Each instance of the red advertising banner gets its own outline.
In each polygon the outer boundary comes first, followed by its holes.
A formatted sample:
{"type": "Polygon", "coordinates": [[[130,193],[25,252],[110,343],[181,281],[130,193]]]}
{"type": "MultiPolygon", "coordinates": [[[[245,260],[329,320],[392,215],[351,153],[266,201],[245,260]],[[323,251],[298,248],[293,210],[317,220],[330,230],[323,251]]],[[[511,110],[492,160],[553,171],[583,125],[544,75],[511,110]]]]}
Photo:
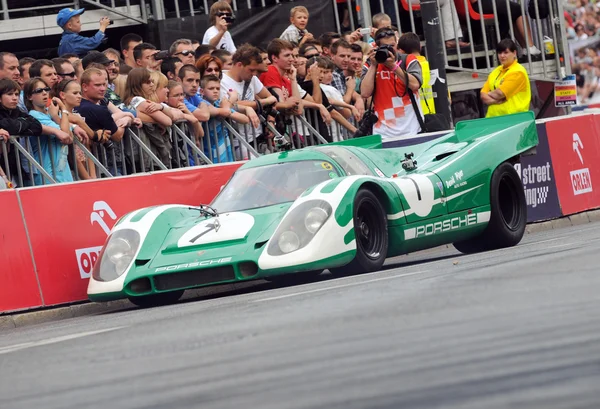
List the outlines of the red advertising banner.
{"type": "Polygon", "coordinates": [[[546,126],[551,156],[562,215],[568,215],[594,208],[600,207],[600,150],[600,146],[597,117],[593,115],[583,115],[547,122],[546,126]]]}
{"type": "Polygon", "coordinates": [[[18,203],[17,191],[13,190],[0,191],[0,207],[4,216],[0,224],[0,311],[8,311],[42,306],[42,301],[25,230],[21,210],[18,203]]]}
{"type": "Polygon", "coordinates": [[[21,189],[20,195],[29,232],[45,305],[50,305],[86,299],[87,284],[94,262],[112,227],[120,217],[129,212],[144,207],[163,204],[184,204],[197,205],[201,203],[209,203],[219,190],[240,165],[236,164],[211,166],[117,178],[21,189]]]}

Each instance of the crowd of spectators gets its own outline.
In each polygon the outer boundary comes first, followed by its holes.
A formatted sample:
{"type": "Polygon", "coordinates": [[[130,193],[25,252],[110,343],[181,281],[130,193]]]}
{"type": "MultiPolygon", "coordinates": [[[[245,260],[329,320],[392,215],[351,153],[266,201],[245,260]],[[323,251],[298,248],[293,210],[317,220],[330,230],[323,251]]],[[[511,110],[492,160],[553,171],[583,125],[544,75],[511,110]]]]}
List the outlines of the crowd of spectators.
{"type": "Polygon", "coordinates": [[[587,104],[599,95],[600,65],[600,5],[586,0],[569,0],[565,6],[565,15],[566,35],[569,41],[569,45],[574,54],[571,64],[571,70],[576,77],[578,101],[583,104],[587,104]]]}
{"type": "MultiPolygon", "coordinates": [[[[130,171],[123,161],[123,141],[130,129],[139,129],[143,141],[161,162],[174,166],[172,124],[185,122],[189,136],[212,162],[222,162],[251,158],[246,145],[230,137],[224,119],[235,124],[248,145],[276,148],[271,125],[278,124],[280,117],[301,116],[308,110],[316,113],[318,133],[328,142],[341,140],[341,129],[350,134],[356,133],[372,93],[372,84],[365,86],[364,78],[376,43],[390,43],[394,51],[404,52],[396,46],[400,37],[387,14],[374,15],[371,35],[364,37],[359,30],[343,35],[328,31],[317,38],[308,31],[310,13],[303,5],[291,9],[289,27],[263,49],[247,44],[236,45],[230,33],[233,11],[228,1],[216,1],[210,9],[210,26],[200,41],[193,39],[178,39],[166,50],[160,50],[136,34],[127,34],[120,40],[120,51],[112,48],[98,50],[110,21],[106,18],[101,19],[99,31],[89,38],[80,35],[82,10],[65,9],[58,14],[57,23],[65,30],[59,46],[60,57],[50,60],[25,57],[18,60],[13,53],[0,52],[0,141],[6,141],[9,135],[17,136],[20,143],[57,182],[101,178],[88,152],[109,151],[104,164],[116,176],[130,171]],[[70,149],[75,140],[81,142],[70,149]]],[[[377,105],[381,119],[377,124],[384,138],[392,136],[388,128],[397,136],[419,133],[420,128],[406,98],[395,98],[392,106],[377,105]],[[385,119],[394,116],[394,127],[385,119]]],[[[5,184],[15,186],[19,172],[25,185],[48,183],[47,179],[7,142],[6,153],[0,152],[0,168],[1,177],[5,184]]],[[[410,88],[417,92],[423,81],[418,61],[410,65],[410,88]]],[[[291,132],[304,145],[311,143],[301,129],[292,127],[291,132]]],[[[142,171],[151,169],[153,163],[147,159],[145,167],[142,171]]],[[[399,76],[396,80],[400,86],[406,80],[399,76]]],[[[186,163],[195,164],[191,155],[186,163]]]]}

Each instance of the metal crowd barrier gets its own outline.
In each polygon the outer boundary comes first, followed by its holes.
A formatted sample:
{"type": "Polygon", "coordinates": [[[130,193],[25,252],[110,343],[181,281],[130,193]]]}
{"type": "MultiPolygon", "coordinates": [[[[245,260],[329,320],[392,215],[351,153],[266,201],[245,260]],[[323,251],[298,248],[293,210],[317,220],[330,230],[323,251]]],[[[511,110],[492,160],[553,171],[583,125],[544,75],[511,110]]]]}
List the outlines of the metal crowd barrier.
{"type": "MultiPolygon", "coordinates": [[[[259,128],[226,120],[214,118],[203,124],[204,136],[200,141],[201,148],[196,143],[192,130],[187,121],[178,121],[159,135],[161,138],[156,145],[157,135],[149,135],[145,125],[142,129],[127,128],[121,141],[101,144],[93,141],[87,146],[76,138],[69,148],[68,162],[74,181],[90,178],[101,178],[121,176],[158,170],[163,170],[217,163],[222,163],[219,147],[219,133],[222,132],[226,142],[225,146],[231,149],[233,161],[251,160],[265,154],[273,153],[279,150],[273,140],[284,136],[291,142],[293,150],[340,140],[345,140],[353,136],[344,128],[333,121],[328,125],[323,124],[318,111],[307,108],[303,115],[285,117],[286,130],[282,136],[278,129],[261,116],[261,124],[259,128]]],[[[31,137],[11,137],[8,142],[1,141],[2,164],[8,177],[16,183],[18,187],[56,183],[56,168],[57,162],[49,149],[50,163],[46,164],[41,156],[34,152],[41,152],[41,140],[47,136],[31,137]],[[34,178],[39,174],[41,178],[41,183],[34,178]]]]}
{"type": "MultiPolygon", "coordinates": [[[[499,3],[506,6],[508,15],[509,38],[516,39],[510,8],[511,0],[491,0],[494,18],[483,19],[482,0],[479,0],[473,12],[482,18],[471,19],[469,10],[473,7],[470,0],[450,0],[449,4],[452,10],[452,21],[445,21],[438,5],[438,17],[442,26],[451,25],[455,40],[458,44],[457,26],[461,26],[470,43],[466,49],[458,47],[450,49],[443,47],[445,67],[449,72],[464,73],[464,81],[473,83],[472,75],[480,73],[486,75],[498,65],[495,46],[501,39],[500,24],[497,11],[499,3]]],[[[565,26],[562,0],[548,0],[549,14],[545,19],[540,19],[540,9],[537,0],[533,0],[534,15],[530,17],[526,0],[513,2],[520,6],[525,25],[531,28],[533,43],[526,34],[525,39],[527,52],[520,58],[532,80],[557,81],[572,72],[567,58],[569,54],[565,26]],[[528,50],[530,46],[536,46],[542,53],[538,56],[531,56],[528,50]]],[[[391,16],[401,33],[409,31],[422,34],[421,27],[414,23],[421,20],[419,3],[414,0],[381,0],[374,2],[360,1],[359,24],[365,27],[371,26],[371,19],[374,14],[384,12],[391,16]]],[[[340,15],[336,8],[336,23],[339,31],[340,27],[340,15]]],[[[355,28],[353,12],[349,14],[352,29],[355,28]]],[[[355,0],[347,0],[347,6],[351,9],[351,5],[355,4],[355,0]]],[[[335,6],[337,0],[332,0],[335,6]]],[[[422,40],[422,46],[427,45],[422,40]]],[[[457,79],[462,82],[462,76],[457,79]]]]}

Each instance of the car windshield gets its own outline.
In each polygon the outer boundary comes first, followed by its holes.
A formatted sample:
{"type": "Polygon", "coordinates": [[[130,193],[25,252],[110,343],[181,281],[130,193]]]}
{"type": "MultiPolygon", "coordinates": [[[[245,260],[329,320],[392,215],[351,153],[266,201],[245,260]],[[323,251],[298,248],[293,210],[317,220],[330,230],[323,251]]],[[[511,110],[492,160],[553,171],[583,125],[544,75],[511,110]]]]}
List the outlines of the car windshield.
{"type": "Polygon", "coordinates": [[[325,161],[307,160],[305,161],[288,162],[258,167],[243,169],[236,172],[231,179],[211,204],[219,213],[244,210],[295,201],[306,189],[324,181],[341,176],[331,162],[325,161]]]}

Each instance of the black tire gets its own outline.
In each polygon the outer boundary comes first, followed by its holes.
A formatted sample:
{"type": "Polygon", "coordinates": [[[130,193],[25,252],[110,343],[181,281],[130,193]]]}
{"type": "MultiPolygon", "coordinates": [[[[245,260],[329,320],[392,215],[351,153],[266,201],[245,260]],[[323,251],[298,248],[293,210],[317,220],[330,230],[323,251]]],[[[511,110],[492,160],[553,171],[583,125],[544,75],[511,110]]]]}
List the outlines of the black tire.
{"type": "Polygon", "coordinates": [[[184,290],[177,290],[163,293],[147,295],[143,296],[135,296],[129,297],[130,302],[140,307],[144,308],[148,308],[167,305],[172,304],[176,302],[181,298],[184,293],[184,290]]]}
{"type": "Polygon", "coordinates": [[[354,200],[353,218],[356,244],[357,249],[355,258],[348,264],[344,266],[330,269],[334,275],[349,275],[376,271],[381,269],[386,258],[388,249],[388,240],[387,213],[378,199],[373,192],[366,188],[361,188],[357,193],[354,200]]]}
{"type": "Polygon", "coordinates": [[[307,271],[301,272],[282,275],[277,275],[264,278],[266,280],[275,284],[280,285],[295,285],[307,283],[317,280],[317,279],[324,270],[316,270],[312,271],[307,271]]]}
{"type": "Polygon", "coordinates": [[[524,234],[527,221],[527,208],[523,185],[517,172],[511,164],[505,162],[494,170],[490,186],[490,198],[491,212],[489,224],[480,236],[464,241],[453,243],[456,249],[466,254],[514,246],[520,242],[524,234]]]}

